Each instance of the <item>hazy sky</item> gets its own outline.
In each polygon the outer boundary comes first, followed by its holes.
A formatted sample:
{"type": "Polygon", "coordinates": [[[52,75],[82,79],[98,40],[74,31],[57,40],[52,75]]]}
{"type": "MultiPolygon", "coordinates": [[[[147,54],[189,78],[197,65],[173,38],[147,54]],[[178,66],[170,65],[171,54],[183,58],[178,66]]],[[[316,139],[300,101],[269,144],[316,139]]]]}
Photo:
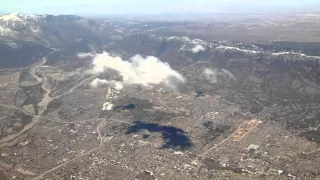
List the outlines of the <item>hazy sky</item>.
{"type": "Polygon", "coordinates": [[[0,0],[1,5],[0,8],[0,12],[36,13],[37,14],[76,14],[83,15],[87,14],[91,15],[106,14],[148,14],[171,13],[187,13],[191,12],[198,13],[223,13],[236,12],[263,13],[267,12],[314,11],[320,10],[320,0],[0,0]]]}

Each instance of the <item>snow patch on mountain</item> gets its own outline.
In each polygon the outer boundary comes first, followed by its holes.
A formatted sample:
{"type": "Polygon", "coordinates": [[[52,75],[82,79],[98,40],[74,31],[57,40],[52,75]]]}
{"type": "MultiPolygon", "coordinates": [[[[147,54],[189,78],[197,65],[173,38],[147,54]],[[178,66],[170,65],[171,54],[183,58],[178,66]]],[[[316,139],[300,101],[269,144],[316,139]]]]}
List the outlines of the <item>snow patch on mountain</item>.
{"type": "Polygon", "coordinates": [[[173,37],[164,37],[165,40],[170,41],[179,41],[185,43],[197,45],[199,44],[200,45],[206,45],[211,44],[203,40],[199,39],[194,39],[192,40],[185,36],[181,37],[175,36],[171,36],[173,37]]]}
{"type": "Polygon", "coordinates": [[[260,55],[271,56],[275,56],[279,57],[283,56],[290,57],[295,57],[299,59],[319,59],[320,61],[320,56],[310,56],[302,53],[292,52],[271,52],[260,50],[254,50],[242,49],[237,47],[227,46],[219,45],[221,46],[216,47],[215,49],[221,52],[242,52],[249,55],[255,55],[259,54],[260,55]]]}
{"type": "Polygon", "coordinates": [[[0,16],[0,21],[22,21],[22,20],[18,15],[17,13],[10,13],[12,14],[8,14],[6,15],[0,16]]]}
{"type": "Polygon", "coordinates": [[[243,52],[247,54],[253,54],[251,55],[256,54],[262,53],[262,52],[254,50],[241,49],[237,47],[225,46],[221,45],[215,48],[216,49],[222,51],[234,51],[243,52]]]}
{"type": "Polygon", "coordinates": [[[206,50],[205,49],[202,45],[197,45],[190,50],[194,53],[198,53],[206,50]]]}
{"type": "Polygon", "coordinates": [[[16,48],[20,47],[20,45],[14,42],[5,42],[4,44],[12,48],[16,48]]]}
{"type": "Polygon", "coordinates": [[[29,29],[33,32],[39,32],[39,30],[40,28],[29,27],[31,28],[29,29]]]}
{"type": "Polygon", "coordinates": [[[320,59],[320,56],[310,56],[302,53],[292,52],[279,52],[275,53],[272,53],[272,55],[277,56],[287,55],[288,56],[297,56],[301,58],[307,58],[320,59]]]}
{"type": "Polygon", "coordinates": [[[40,15],[28,14],[24,14],[12,13],[10,14],[3,15],[1,16],[0,14],[0,22],[13,22],[11,23],[18,22],[24,22],[22,23],[29,21],[37,21],[41,19],[44,19],[48,16],[46,15],[40,15]]]}
{"type": "Polygon", "coordinates": [[[173,36],[171,37],[165,37],[163,38],[167,41],[177,41],[181,43],[181,47],[179,51],[191,51],[194,53],[198,52],[198,50],[203,50],[201,46],[207,50],[211,50],[223,53],[228,52],[234,53],[241,52],[247,55],[253,55],[274,56],[284,58],[289,58],[301,60],[318,59],[320,60],[320,56],[309,56],[309,55],[298,52],[282,51],[283,52],[268,51],[264,50],[264,49],[252,44],[243,43],[239,42],[234,42],[225,40],[223,41],[214,41],[210,42],[199,39],[190,39],[187,37],[183,37],[173,36]]]}
{"type": "Polygon", "coordinates": [[[174,36],[170,37],[164,37],[164,40],[169,41],[177,41],[181,43],[182,43],[182,45],[179,51],[190,51],[194,53],[199,53],[197,52],[203,51],[207,49],[210,49],[215,46],[213,44],[203,40],[199,39],[189,39],[189,38],[185,36],[181,37],[174,36]]]}
{"type": "Polygon", "coordinates": [[[4,36],[11,35],[19,33],[10,29],[11,28],[4,27],[0,25],[0,35],[2,36],[4,36]]]}
{"type": "Polygon", "coordinates": [[[46,17],[46,15],[20,14],[14,13],[9,14],[0,16],[0,35],[10,37],[14,36],[19,33],[23,34],[23,32],[30,33],[30,32],[34,33],[38,33],[40,31],[40,27],[36,25],[39,21],[42,18],[46,17]],[[25,31],[28,30],[30,31],[25,31]]]}

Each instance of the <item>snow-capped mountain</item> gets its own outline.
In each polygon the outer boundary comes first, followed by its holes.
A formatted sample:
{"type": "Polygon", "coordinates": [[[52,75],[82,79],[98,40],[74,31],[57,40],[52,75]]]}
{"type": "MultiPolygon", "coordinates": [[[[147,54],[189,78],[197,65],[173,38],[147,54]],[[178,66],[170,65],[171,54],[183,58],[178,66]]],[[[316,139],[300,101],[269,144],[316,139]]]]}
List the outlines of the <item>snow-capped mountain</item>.
{"type": "Polygon", "coordinates": [[[50,54],[57,52],[67,55],[83,51],[88,51],[92,50],[92,47],[99,47],[107,41],[105,37],[101,32],[97,31],[97,27],[99,27],[99,23],[82,17],[70,15],[61,15],[57,16],[49,15],[36,15],[12,13],[0,16],[0,45],[1,43],[0,50],[2,52],[2,56],[0,66],[3,67],[19,66],[29,64],[38,60],[39,54],[42,54],[44,58],[50,54]],[[12,56],[16,52],[18,56],[12,56]],[[23,56],[27,52],[28,56],[23,56]],[[11,61],[6,61],[6,59],[10,59],[11,61]]]}
{"type": "MultiPolygon", "coordinates": [[[[218,41],[202,38],[194,38],[184,35],[175,34],[170,28],[172,24],[157,22],[146,22],[134,20],[125,21],[121,20],[91,19],[70,15],[60,15],[56,16],[50,15],[36,15],[12,13],[0,16],[0,43],[2,43],[3,52],[9,52],[8,49],[12,49],[13,52],[20,50],[34,49],[34,43],[46,50],[46,55],[48,54],[48,50],[53,53],[58,52],[64,55],[73,55],[79,52],[106,51],[115,53],[130,57],[135,54],[148,55],[153,55],[165,60],[174,65],[181,65],[201,60],[209,61],[214,58],[231,59],[252,58],[273,59],[296,60],[316,60],[320,59],[318,56],[312,56],[302,52],[285,49],[269,49],[262,46],[242,42],[224,41],[218,41]],[[172,37],[165,34],[174,34],[172,37]],[[165,28],[169,29],[163,32],[165,28]]],[[[38,53],[37,51],[29,50],[32,52],[38,53]]],[[[20,57],[16,61],[22,61],[20,57]]],[[[1,63],[6,64],[7,62],[1,63]]]]}
{"type": "Polygon", "coordinates": [[[13,13],[9,14],[0,16],[0,32],[1,36],[12,38],[16,38],[20,36],[20,34],[23,30],[26,34],[28,31],[28,33],[32,32],[34,33],[39,31],[39,25],[35,22],[38,22],[40,19],[45,18],[45,14],[44,16],[30,15],[26,15],[20,14],[13,13]]]}
{"type": "Polygon", "coordinates": [[[320,56],[313,56],[297,51],[281,49],[277,50],[268,49],[255,45],[246,43],[227,41],[208,41],[201,39],[192,39],[185,36],[177,37],[179,36],[164,37],[150,36],[142,34],[136,34],[122,39],[109,46],[110,49],[119,53],[123,52],[123,49],[127,49],[128,53],[133,52],[147,55],[151,53],[164,59],[172,60],[176,62],[175,60],[179,59],[184,62],[190,60],[190,61],[199,60],[210,60],[210,58],[218,56],[221,58],[231,59],[252,58],[275,59],[279,59],[295,61],[297,60],[301,61],[306,60],[320,60],[320,56]],[[121,52],[117,51],[122,48],[121,52]]]}
{"type": "MultiPolygon", "coordinates": [[[[239,53],[243,55],[252,56],[260,56],[276,58],[282,58],[290,60],[290,59],[295,60],[313,60],[315,59],[320,60],[320,56],[314,56],[305,54],[300,52],[290,51],[285,51],[266,50],[262,48],[255,45],[228,41],[223,41],[209,42],[204,40],[198,39],[190,39],[187,37],[179,37],[173,36],[175,37],[165,37],[164,39],[168,41],[177,41],[181,43],[182,44],[180,50],[180,51],[185,50],[183,51],[193,50],[197,47],[202,47],[203,49],[202,51],[206,50],[208,51],[224,53],[231,53],[239,55],[239,53]]],[[[201,51],[193,52],[195,51],[192,52],[197,53],[201,51]]]]}
{"type": "Polygon", "coordinates": [[[0,16],[0,34],[2,39],[17,40],[27,41],[31,41],[47,46],[60,46],[67,43],[73,42],[77,42],[83,40],[103,40],[103,39],[95,28],[98,25],[95,25],[96,22],[78,16],[68,15],[61,15],[57,16],[49,15],[44,15],[22,14],[14,13],[0,16]]]}

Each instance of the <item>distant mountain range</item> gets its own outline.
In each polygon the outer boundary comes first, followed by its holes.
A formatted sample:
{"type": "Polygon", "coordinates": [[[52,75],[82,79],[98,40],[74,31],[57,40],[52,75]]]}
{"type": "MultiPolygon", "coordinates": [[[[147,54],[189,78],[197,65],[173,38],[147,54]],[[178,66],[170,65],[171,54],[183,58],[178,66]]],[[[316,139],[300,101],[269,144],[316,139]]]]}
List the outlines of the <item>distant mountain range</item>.
{"type": "Polygon", "coordinates": [[[78,16],[68,15],[52,16],[54,15],[33,15],[15,14],[9,14],[0,16],[0,31],[1,39],[11,40],[15,40],[32,41],[49,47],[60,47],[66,43],[72,43],[82,41],[94,41],[94,43],[102,42],[103,44],[104,40],[100,30],[99,32],[99,25],[94,21],[89,20],[78,16]]]}
{"type": "MultiPolygon", "coordinates": [[[[210,26],[215,26],[215,24],[203,26],[203,23],[199,25],[194,22],[143,21],[139,20],[92,19],[71,15],[40,15],[12,13],[0,16],[0,67],[6,68],[15,67],[19,67],[32,64],[43,57],[48,57],[50,63],[54,63],[58,60],[67,59],[66,57],[73,57],[80,52],[93,52],[110,51],[123,56],[129,57],[136,54],[147,55],[153,55],[164,59],[174,65],[182,64],[203,59],[209,59],[213,57],[226,58],[238,58],[250,56],[259,57],[290,59],[299,60],[318,59],[318,56],[309,56],[299,52],[293,52],[288,48],[282,48],[300,46],[299,44],[293,44],[289,42],[274,44],[276,46],[257,46],[246,43],[227,41],[204,40],[196,38],[197,28],[209,34],[198,33],[200,34],[210,36],[210,26]],[[195,31],[188,27],[196,27],[195,31]]],[[[318,47],[317,43],[312,44],[308,43],[311,49],[318,47]]],[[[305,43],[300,45],[305,47],[305,43]]],[[[234,29],[233,25],[230,29],[234,29]]]]}
{"type": "Polygon", "coordinates": [[[44,15],[20,14],[13,13],[0,16],[0,52],[2,52],[0,58],[0,67],[10,67],[21,66],[29,64],[37,59],[39,53],[42,53],[44,57],[57,52],[65,54],[72,54],[80,51],[91,51],[93,47],[99,47],[108,42],[108,32],[104,30],[99,22],[77,16],[69,15],[61,15],[57,16],[49,15],[44,15]],[[28,53],[30,57],[26,55],[28,53]]]}

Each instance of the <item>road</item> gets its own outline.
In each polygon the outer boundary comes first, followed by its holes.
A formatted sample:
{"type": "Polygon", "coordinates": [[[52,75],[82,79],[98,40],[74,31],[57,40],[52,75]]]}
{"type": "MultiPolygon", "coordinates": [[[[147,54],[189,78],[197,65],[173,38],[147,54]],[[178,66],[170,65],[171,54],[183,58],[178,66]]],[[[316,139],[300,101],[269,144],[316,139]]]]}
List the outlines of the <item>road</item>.
{"type": "Polygon", "coordinates": [[[43,115],[42,114],[46,109],[48,103],[48,97],[51,91],[44,87],[48,84],[47,83],[46,78],[42,78],[37,75],[37,72],[39,72],[39,68],[44,64],[47,63],[45,59],[39,63],[35,65],[30,69],[30,73],[37,81],[42,82],[42,86],[41,86],[44,91],[44,96],[39,104],[38,104],[40,108],[38,109],[44,109],[38,115],[32,114],[24,110],[24,109],[13,106],[9,106],[4,104],[0,104],[0,106],[10,109],[14,109],[19,110],[28,115],[34,116],[31,122],[23,127],[24,128],[17,133],[5,137],[0,140],[0,147],[12,146],[13,145],[19,140],[19,136],[23,135],[31,129],[39,122],[41,118],[39,116],[43,115]]]}
{"type": "Polygon", "coordinates": [[[41,87],[44,93],[42,98],[40,102],[37,104],[39,108],[38,113],[39,114],[32,114],[28,112],[23,109],[18,107],[1,104],[0,105],[1,106],[8,109],[13,109],[18,110],[28,115],[33,116],[33,118],[31,122],[23,127],[23,129],[18,132],[19,133],[9,135],[5,137],[0,140],[0,146],[1,148],[14,145],[19,140],[20,136],[24,135],[36,125],[40,122],[41,119],[46,119],[53,122],[56,122],[68,124],[78,124],[76,123],[59,121],[55,121],[50,119],[43,116],[44,112],[46,112],[49,103],[56,99],[61,98],[61,97],[74,91],[74,90],[82,85],[88,81],[89,81],[95,78],[95,76],[91,76],[83,80],[79,83],[78,83],[69,89],[69,91],[65,93],[55,97],[50,97],[52,90],[47,88],[48,86],[48,80],[46,76],[41,70],[41,66],[42,66],[47,62],[44,58],[40,63],[33,65],[29,72],[36,79],[38,83],[42,83],[41,87]],[[41,76],[37,75],[41,73],[41,76]]]}

